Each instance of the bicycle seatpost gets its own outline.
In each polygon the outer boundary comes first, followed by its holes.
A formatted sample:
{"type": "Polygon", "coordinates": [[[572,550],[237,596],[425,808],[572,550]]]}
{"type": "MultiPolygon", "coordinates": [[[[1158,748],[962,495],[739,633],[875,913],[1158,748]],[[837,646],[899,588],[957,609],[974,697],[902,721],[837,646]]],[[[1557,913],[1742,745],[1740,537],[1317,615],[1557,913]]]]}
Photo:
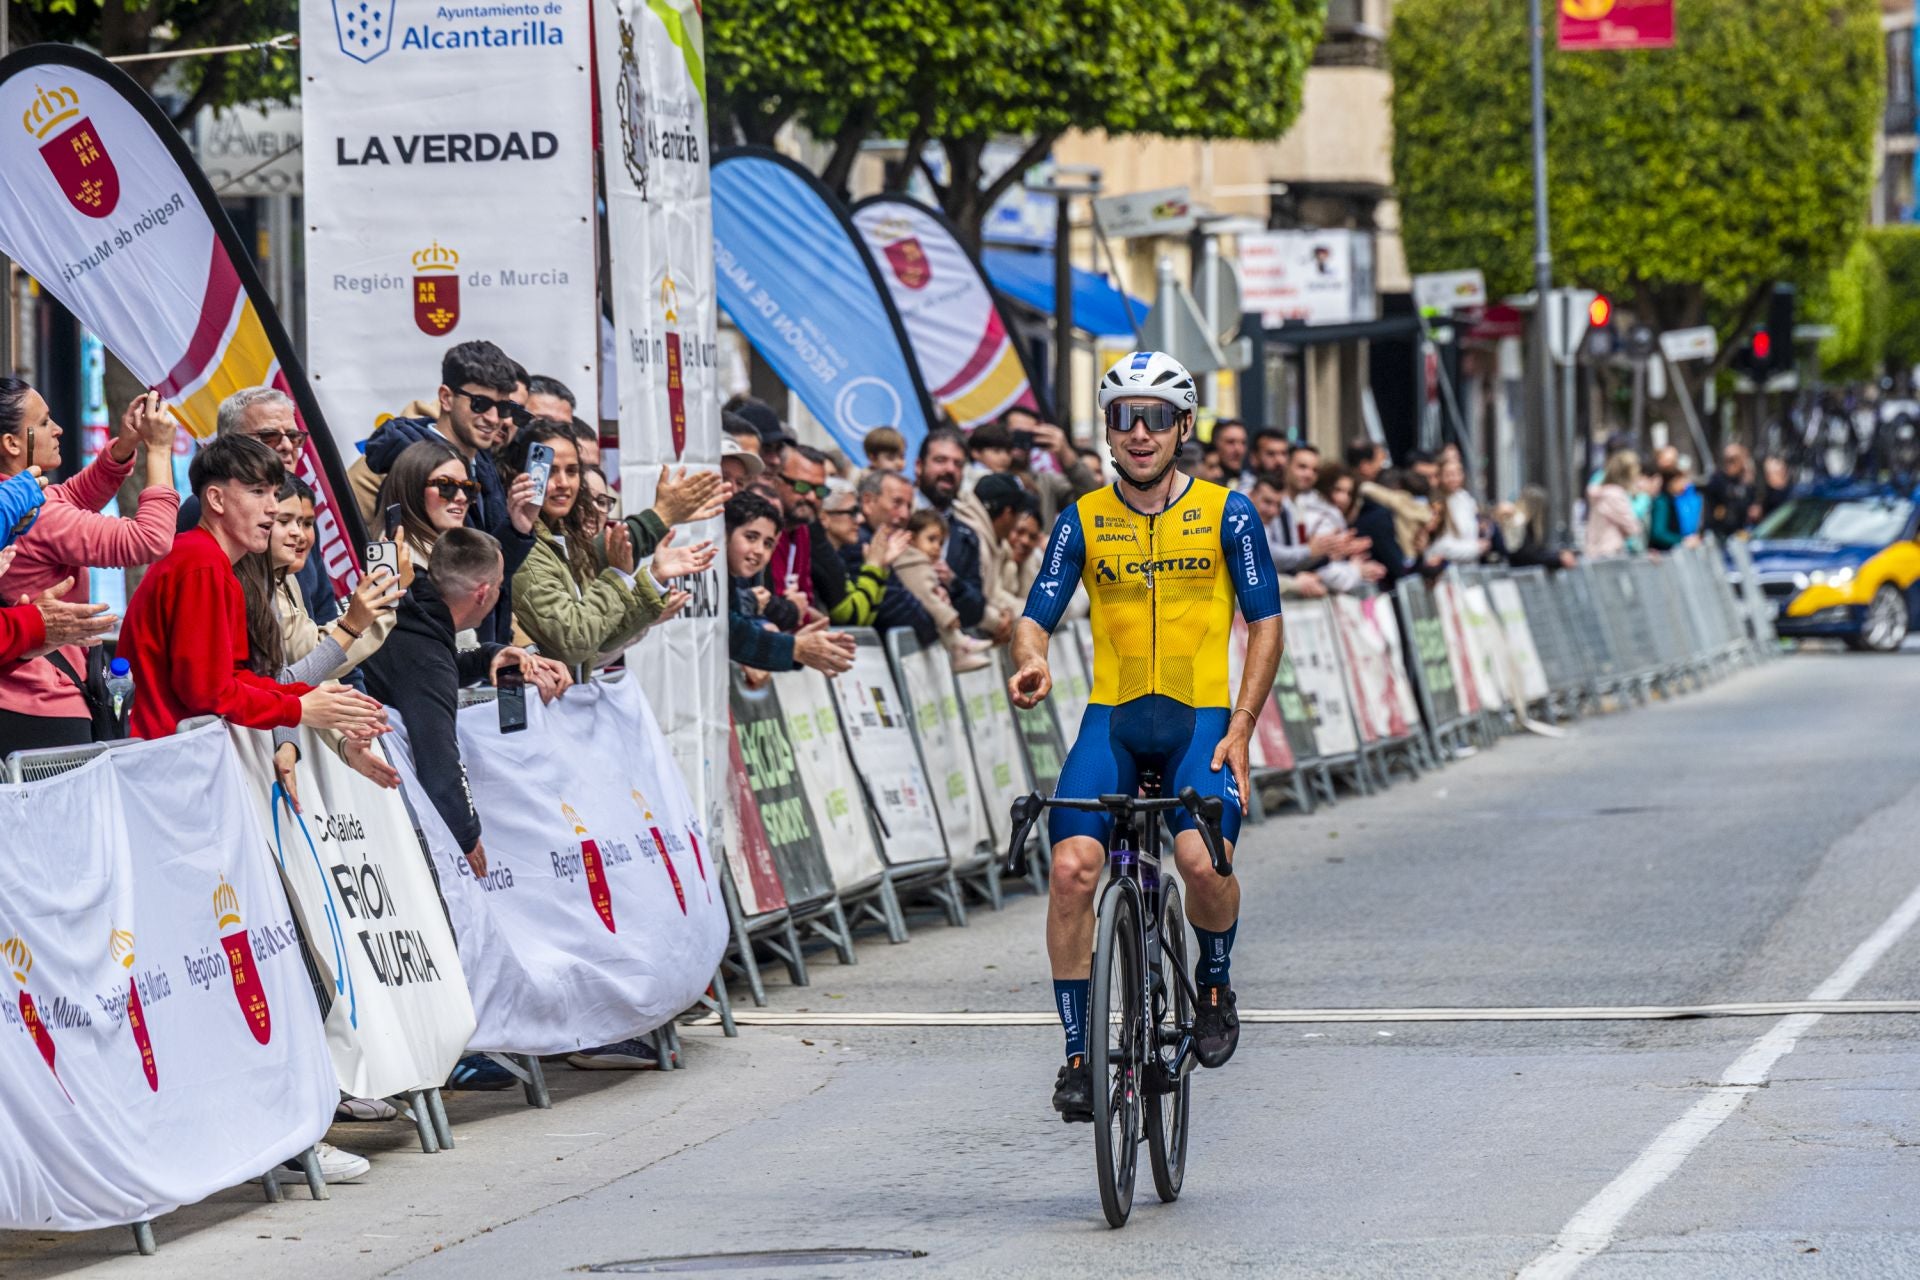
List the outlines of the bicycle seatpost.
{"type": "Polygon", "coordinates": [[[1183,787],[1178,796],[1181,804],[1193,819],[1203,839],[1216,874],[1224,878],[1233,876],[1233,865],[1226,856],[1219,826],[1224,807],[1221,799],[1216,796],[1202,797],[1194,787],[1183,787]]]}

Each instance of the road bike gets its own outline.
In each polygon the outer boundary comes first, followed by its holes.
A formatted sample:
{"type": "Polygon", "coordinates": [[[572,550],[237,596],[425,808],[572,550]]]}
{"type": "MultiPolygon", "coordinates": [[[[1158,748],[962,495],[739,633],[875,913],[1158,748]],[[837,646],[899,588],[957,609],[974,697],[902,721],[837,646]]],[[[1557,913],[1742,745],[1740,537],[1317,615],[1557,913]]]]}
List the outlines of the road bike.
{"type": "Polygon", "coordinates": [[[1026,842],[1031,828],[1047,807],[1109,813],[1114,823],[1107,843],[1109,878],[1099,898],[1088,1015],[1088,1064],[1092,1075],[1097,1174],[1103,1211],[1110,1227],[1124,1227],[1132,1208],[1139,1144],[1148,1144],[1154,1188],[1163,1203],[1177,1200],[1183,1183],[1189,1133],[1190,1075],[1196,1064],[1193,1029],[1197,994],[1190,969],[1187,929],[1178,883],[1161,872],[1163,815],[1185,809],[1199,829],[1217,875],[1232,875],[1219,830],[1222,801],[1185,787],[1176,798],[1158,798],[1159,778],[1143,769],[1140,795],[1104,795],[1094,799],[1044,798],[1036,793],[1015,800],[1006,874],[1017,879],[1027,874],[1026,842]]]}

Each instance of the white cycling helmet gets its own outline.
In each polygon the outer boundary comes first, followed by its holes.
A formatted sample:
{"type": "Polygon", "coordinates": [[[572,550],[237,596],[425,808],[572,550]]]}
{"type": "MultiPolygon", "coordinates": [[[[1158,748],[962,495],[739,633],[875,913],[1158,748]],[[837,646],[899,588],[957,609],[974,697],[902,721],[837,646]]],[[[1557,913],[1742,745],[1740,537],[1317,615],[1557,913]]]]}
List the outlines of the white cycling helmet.
{"type": "Polygon", "coordinates": [[[1103,415],[1115,400],[1130,397],[1149,397],[1161,400],[1180,411],[1192,412],[1197,406],[1196,385],[1190,373],[1174,358],[1162,352],[1136,351],[1125,355],[1109,369],[1099,385],[1099,404],[1103,415]]]}

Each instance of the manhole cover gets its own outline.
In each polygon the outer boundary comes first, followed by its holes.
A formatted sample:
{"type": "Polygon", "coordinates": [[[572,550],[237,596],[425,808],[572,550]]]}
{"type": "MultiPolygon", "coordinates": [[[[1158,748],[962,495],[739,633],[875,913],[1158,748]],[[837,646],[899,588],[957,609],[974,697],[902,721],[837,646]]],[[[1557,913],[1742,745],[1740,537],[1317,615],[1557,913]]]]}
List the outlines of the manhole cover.
{"type": "Polygon", "coordinates": [[[847,1264],[919,1258],[926,1256],[925,1251],[887,1248],[823,1249],[782,1250],[696,1255],[610,1262],[585,1268],[589,1273],[614,1274],[669,1274],[749,1270],[765,1268],[847,1264]]]}

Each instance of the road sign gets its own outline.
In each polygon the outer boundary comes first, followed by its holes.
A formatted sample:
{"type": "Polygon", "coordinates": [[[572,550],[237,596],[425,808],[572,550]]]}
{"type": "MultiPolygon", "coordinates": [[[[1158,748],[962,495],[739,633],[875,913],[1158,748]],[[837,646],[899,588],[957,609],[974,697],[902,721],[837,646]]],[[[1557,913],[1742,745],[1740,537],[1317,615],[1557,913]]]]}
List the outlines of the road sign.
{"type": "Polygon", "coordinates": [[[1664,332],[1659,337],[1660,348],[1668,361],[1710,360],[1718,353],[1717,332],[1711,325],[1664,332]]]}
{"type": "Polygon", "coordinates": [[[1182,186],[1151,191],[1099,197],[1092,202],[1099,226],[1106,234],[1122,238],[1187,234],[1195,226],[1195,212],[1189,188],[1182,186]]]}
{"type": "Polygon", "coordinates": [[[1421,313],[1435,312],[1448,313],[1474,308],[1484,308],[1487,303],[1486,285],[1483,272],[1479,268],[1417,275],[1413,279],[1413,290],[1416,306],[1421,313]]]}
{"type": "Polygon", "coordinates": [[[1223,343],[1232,340],[1242,320],[1242,293],[1239,269],[1234,261],[1219,255],[1217,251],[1204,255],[1192,289],[1205,317],[1210,319],[1217,338],[1223,343]]]}
{"type": "Polygon", "coordinates": [[[1598,296],[1595,291],[1580,289],[1555,289],[1548,296],[1548,345],[1554,360],[1561,365],[1571,364],[1589,328],[1592,304],[1598,296]]]}

